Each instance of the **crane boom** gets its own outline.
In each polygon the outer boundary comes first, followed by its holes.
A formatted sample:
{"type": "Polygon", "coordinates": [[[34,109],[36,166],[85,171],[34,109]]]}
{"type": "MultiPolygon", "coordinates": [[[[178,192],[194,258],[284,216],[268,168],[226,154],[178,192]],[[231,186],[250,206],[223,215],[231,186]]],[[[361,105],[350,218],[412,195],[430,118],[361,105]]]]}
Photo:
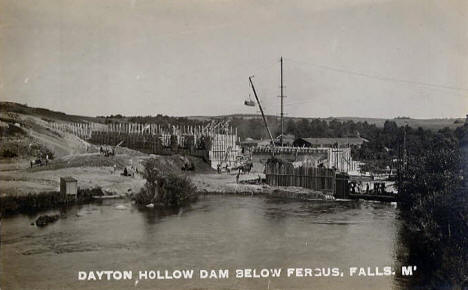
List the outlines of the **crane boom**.
{"type": "Polygon", "coordinates": [[[264,114],[263,109],[261,105],[258,97],[254,86],[252,80],[252,76],[250,76],[249,79],[253,92],[260,109],[264,123],[265,126],[270,138],[272,142],[272,146],[274,147],[274,140],[272,136],[271,132],[267,124],[266,118],[264,114]]]}

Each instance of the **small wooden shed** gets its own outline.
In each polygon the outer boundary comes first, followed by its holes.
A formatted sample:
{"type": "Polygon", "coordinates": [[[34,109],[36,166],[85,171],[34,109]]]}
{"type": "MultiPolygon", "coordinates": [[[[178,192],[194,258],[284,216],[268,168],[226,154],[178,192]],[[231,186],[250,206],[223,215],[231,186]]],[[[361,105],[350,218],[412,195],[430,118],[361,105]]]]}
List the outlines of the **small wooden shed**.
{"type": "Polygon", "coordinates": [[[72,195],[76,196],[78,190],[77,181],[75,178],[71,177],[61,177],[60,180],[60,190],[61,194],[68,195],[66,196],[72,195]]]}

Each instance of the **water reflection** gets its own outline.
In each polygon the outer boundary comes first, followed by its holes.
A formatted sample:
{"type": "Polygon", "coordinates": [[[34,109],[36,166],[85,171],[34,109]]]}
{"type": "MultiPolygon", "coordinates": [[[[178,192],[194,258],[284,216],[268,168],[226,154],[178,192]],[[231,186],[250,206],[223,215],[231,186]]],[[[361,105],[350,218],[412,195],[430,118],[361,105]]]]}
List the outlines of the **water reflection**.
{"type": "Polygon", "coordinates": [[[159,208],[153,209],[155,208],[141,208],[137,209],[142,213],[142,215],[147,223],[151,225],[154,224],[158,223],[162,218],[172,215],[179,215],[177,214],[184,212],[183,208],[159,208]]]}

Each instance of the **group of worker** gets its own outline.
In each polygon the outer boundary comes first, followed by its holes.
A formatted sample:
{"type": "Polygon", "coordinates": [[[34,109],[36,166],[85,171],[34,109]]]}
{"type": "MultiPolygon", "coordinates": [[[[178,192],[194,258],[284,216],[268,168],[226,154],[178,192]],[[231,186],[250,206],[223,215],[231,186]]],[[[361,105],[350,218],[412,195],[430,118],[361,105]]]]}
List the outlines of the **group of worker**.
{"type": "MultiPolygon", "coordinates": [[[[236,175],[236,183],[239,183],[240,175],[244,173],[250,173],[251,170],[253,166],[254,165],[250,162],[245,164],[244,165],[237,168],[238,171],[236,175]]],[[[217,166],[217,173],[220,174],[222,168],[221,163],[218,163],[217,166]]],[[[231,170],[228,166],[228,164],[226,164],[223,168],[225,169],[228,174],[229,172],[230,174],[231,170]]],[[[258,177],[258,184],[261,184],[262,181],[260,175],[258,177]]]]}
{"type": "MultiPolygon", "coordinates": [[[[135,176],[135,172],[137,174],[139,174],[138,168],[134,167],[135,166],[130,166],[130,169],[127,169],[127,167],[124,167],[123,172],[119,175],[124,176],[135,176]]],[[[117,166],[118,165],[114,164],[113,169],[113,170],[114,175],[117,171],[117,166]]]]}
{"type": "Polygon", "coordinates": [[[380,183],[378,182],[373,183],[373,189],[370,188],[370,184],[369,182],[365,182],[365,189],[362,181],[353,181],[349,183],[351,193],[372,194],[386,194],[386,189],[384,181],[380,183]]]}
{"type": "Polygon", "coordinates": [[[109,149],[105,148],[104,149],[101,145],[100,150],[100,154],[104,154],[105,157],[114,156],[115,154],[115,149],[113,148],[109,149]]]}
{"type": "MultiPolygon", "coordinates": [[[[221,163],[218,163],[217,166],[217,173],[220,174],[221,172],[221,163]]],[[[230,169],[228,166],[228,165],[227,163],[224,167],[224,168],[228,174],[229,173],[230,173],[231,170],[230,169]]]]}
{"type": "Polygon", "coordinates": [[[32,169],[33,165],[37,165],[41,166],[45,164],[47,166],[49,162],[49,154],[45,154],[45,158],[44,155],[41,153],[40,153],[38,158],[34,160],[30,161],[30,166],[32,169]]]}

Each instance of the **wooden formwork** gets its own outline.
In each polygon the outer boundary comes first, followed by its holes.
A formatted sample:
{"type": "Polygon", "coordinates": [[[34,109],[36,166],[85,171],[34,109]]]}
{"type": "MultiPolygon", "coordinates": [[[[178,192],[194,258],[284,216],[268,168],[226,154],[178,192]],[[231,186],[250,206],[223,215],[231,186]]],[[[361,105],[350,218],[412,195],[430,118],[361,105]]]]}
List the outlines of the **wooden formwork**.
{"type": "Polygon", "coordinates": [[[207,160],[211,161],[211,165],[214,169],[221,162],[233,163],[241,153],[241,149],[238,144],[237,130],[231,127],[215,128],[210,128],[199,126],[181,126],[134,123],[117,123],[105,124],[61,122],[63,123],[51,123],[50,126],[57,130],[71,133],[94,144],[115,146],[123,141],[122,146],[148,153],[161,154],[166,154],[183,153],[202,157],[207,160]]]}
{"type": "Polygon", "coordinates": [[[262,154],[267,153],[276,155],[285,154],[295,156],[325,154],[327,155],[327,161],[324,165],[328,168],[333,168],[341,172],[347,172],[359,169],[358,168],[358,163],[352,160],[350,148],[338,148],[324,147],[320,148],[298,147],[279,147],[263,146],[261,147],[255,147],[253,150],[253,154],[262,154]]]}
{"type": "Polygon", "coordinates": [[[335,170],[326,168],[310,167],[305,166],[295,167],[291,163],[276,159],[272,159],[266,162],[265,168],[266,180],[267,184],[274,186],[295,186],[307,188],[318,191],[334,193],[336,184],[335,170]]]}

